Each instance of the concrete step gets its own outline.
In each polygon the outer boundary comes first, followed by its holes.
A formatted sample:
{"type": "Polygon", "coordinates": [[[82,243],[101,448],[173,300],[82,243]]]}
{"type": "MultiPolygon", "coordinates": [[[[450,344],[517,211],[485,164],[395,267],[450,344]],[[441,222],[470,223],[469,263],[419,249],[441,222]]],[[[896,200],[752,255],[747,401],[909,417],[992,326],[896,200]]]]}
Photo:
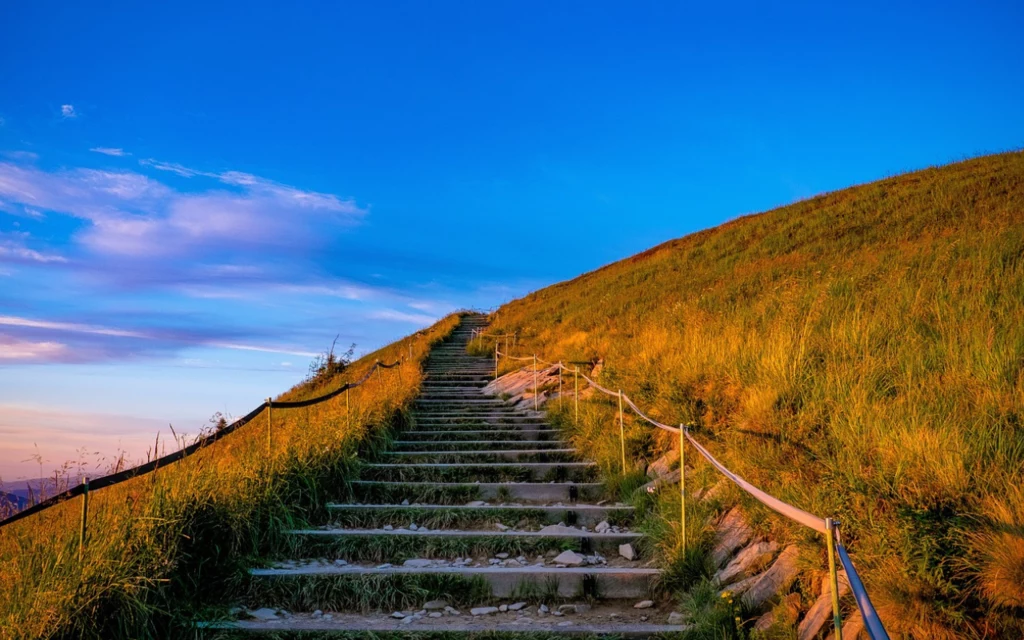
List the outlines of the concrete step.
{"type": "Polygon", "coordinates": [[[509,461],[538,463],[551,462],[570,462],[578,459],[576,450],[571,448],[545,449],[535,449],[512,448],[508,449],[474,450],[428,451],[386,451],[381,454],[381,459],[388,463],[400,463],[404,462],[419,463],[423,462],[438,463],[450,462],[455,463],[488,462],[509,461]]]}
{"type": "Polygon", "coordinates": [[[510,526],[525,520],[534,525],[565,523],[570,526],[585,526],[593,528],[603,521],[619,526],[625,526],[632,522],[635,511],[633,507],[624,505],[564,504],[523,505],[519,504],[484,503],[477,501],[466,504],[454,505],[420,504],[401,505],[389,504],[348,504],[328,503],[327,507],[335,524],[348,527],[361,527],[406,526],[412,522],[431,528],[450,527],[468,528],[484,524],[493,526],[495,522],[501,522],[510,526]]]}
{"type": "Polygon", "coordinates": [[[309,609],[334,610],[351,607],[346,591],[364,589],[366,580],[371,579],[374,585],[381,585],[382,578],[392,578],[393,583],[408,586],[412,584],[437,585],[440,578],[450,584],[464,583],[466,589],[485,587],[495,598],[551,598],[643,599],[656,593],[656,585],[660,572],[650,568],[620,568],[597,566],[554,568],[545,566],[507,567],[411,567],[316,564],[287,569],[265,568],[251,570],[250,599],[263,604],[297,610],[309,609]]]}
{"type": "Polygon", "coordinates": [[[461,439],[470,440],[478,438],[483,439],[488,437],[503,438],[507,440],[515,440],[518,436],[522,441],[531,440],[556,441],[560,438],[560,432],[553,429],[536,429],[524,427],[520,428],[507,429],[503,428],[455,430],[413,430],[401,432],[401,437],[411,441],[427,442],[449,440],[455,441],[461,439]]]}
{"type": "MultiPolygon", "coordinates": [[[[350,562],[363,561],[400,563],[410,558],[439,559],[458,557],[492,557],[500,553],[508,553],[512,558],[523,557],[534,559],[548,552],[559,552],[569,549],[585,555],[597,553],[611,559],[618,558],[618,547],[623,544],[636,545],[642,536],[637,533],[595,533],[554,525],[559,532],[476,530],[414,530],[404,528],[384,529],[304,529],[288,531],[297,541],[293,552],[295,557],[308,558],[344,559],[350,562]]],[[[548,566],[553,566],[553,561],[548,560],[548,566]]]]}
{"type": "Polygon", "coordinates": [[[361,478],[385,481],[420,481],[457,482],[462,481],[521,482],[552,481],[557,482],[585,482],[594,480],[597,475],[597,465],[592,462],[530,462],[514,463],[510,462],[494,463],[476,462],[472,463],[426,463],[404,464],[370,463],[362,466],[361,478]]]}
{"type": "Polygon", "coordinates": [[[496,500],[526,503],[549,503],[556,502],[573,503],[577,501],[594,502],[603,498],[604,489],[602,484],[595,482],[581,483],[567,482],[446,482],[387,481],[358,480],[349,483],[354,494],[361,503],[391,503],[398,504],[404,501],[446,505],[463,505],[474,500],[496,500]]]}
{"type": "Polygon", "coordinates": [[[391,443],[395,447],[394,452],[471,452],[475,451],[484,452],[500,452],[510,449],[516,449],[528,451],[549,451],[565,447],[563,442],[556,440],[439,440],[432,441],[396,440],[391,443]]]}
{"type": "Polygon", "coordinates": [[[438,638],[457,634],[469,640],[529,640],[555,637],[580,638],[588,640],[602,638],[621,638],[625,640],[645,640],[683,633],[686,627],[660,623],[668,618],[668,612],[650,616],[652,610],[636,610],[597,606],[585,616],[566,616],[538,615],[536,605],[520,611],[472,617],[470,609],[475,603],[460,608],[457,614],[444,613],[443,617],[413,616],[419,605],[408,609],[410,623],[387,612],[369,613],[332,613],[315,616],[307,612],[291,613],[269,620],[243,620],[202,623],[196,633],[212,636],[220,632],[245,633],[253,635],[273,635],[329,637],[336,634],[345,638],[368,638],[411,637],[438,638]]]}

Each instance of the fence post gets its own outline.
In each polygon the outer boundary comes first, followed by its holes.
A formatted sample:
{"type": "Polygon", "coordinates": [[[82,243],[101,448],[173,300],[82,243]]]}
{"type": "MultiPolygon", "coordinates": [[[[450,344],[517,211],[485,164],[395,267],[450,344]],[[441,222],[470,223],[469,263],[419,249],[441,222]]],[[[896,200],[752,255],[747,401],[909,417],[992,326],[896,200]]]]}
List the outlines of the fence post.
{"type": "Polygon", "coordinates": [[[495,369],[495,373],[494,375],[495,381],[498,377],[498,353],[499,355],[498,346],[498,342],[496,339],[495,344],[494,353],[495,369]]]}
{"type": "Polygon", "coordinates": [[[623,397],[621,389],[618,392],[619,413],[620,433],[621,461],[622,467],[622,474],[626,475],[626,462],[624,438],[623,409],[623,397]]]}
{"type": "Polygon", "coordinates": [[[346,414],[347,426],[351,428],[351,416],[350,395],[351,387],[347,386],[345,394],[346,396],[346,414]]]}
{"type": "Polygon", "coordinates": [[[380,360],[376,360],[374,365],[377,379],[379,384],[381,383],[380,362],[380,360]]]}
{"type": "Polygon", "coordinates": [[[266,401],[268,417],[267,426],[267,436],[268,458],[269,461],[272,451],[272,400],[269,396],[266,401]]]}
{"type": "Polygon", "coordinates": [[[558,388],[559,400],[559,408],[560,410],[564,408],[564,400],[562,392],[562,364],[560,361],[558,364],[558,368],[559,384],[558,388]]]}
{"type": "Polygon", "coordinates": [[[838,577],[836,565],[835,540],[835,530],[839,523],[831,518],[825,518],[830,578],[831,596],[832,601],[835,633],[834,634],[835,640],[842,640],[842,624],[840,608],[838,585],[838,577]]]}
{"type": "Polygon", "coordinates": [[[680,446],[680,485],[681,507],[681,539],[682,547],[685,553],[686,547],[686,503],[685,480],[685,428],[683,424],[679,424],[679,430],[680,438],[679,442],[680,446]]]}
{"type": "Polygon", "coordinates": [[[80,534],[79,557],[79,562],[83,562],[85,549],[87,542],[87,529],[88,513],[89,491],[89,477],[83,477],[83,495],[81,518],[80,534]]]}
{"type": "Polygon", "coordinates": [[[537,361],[537,357],[535,353],[533,356],[534,390],[534,407],[536,412],[538,409],[538,382],[537,361]]]}
{"type": "Polygon", "coordinates": [[[578,427],[579,408],[578,381],[579,370],[577,365],[574,371],[574,393],[575,415],[575,423],[578,427]]]}
{"type": "Polygon", "coordinates": [[[408,347],[409,360],[412,361],[412,341],[411,338],[408,347]]]}

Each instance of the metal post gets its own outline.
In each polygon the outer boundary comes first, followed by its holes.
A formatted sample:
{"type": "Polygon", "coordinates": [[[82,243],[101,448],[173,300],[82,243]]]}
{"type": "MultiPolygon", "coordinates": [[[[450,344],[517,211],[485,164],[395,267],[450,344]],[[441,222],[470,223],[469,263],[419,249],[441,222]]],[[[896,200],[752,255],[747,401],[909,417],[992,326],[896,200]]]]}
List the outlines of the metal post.
{"type": "Polygon", "coordinates": [[[411,338],[408,346],[409,360],[412,361],[412,341],[411,338]]]}
{"type": "Polygon", "coordinates": [[[579,403],[578,380],[579,370],[577,365],[574,371],[574,393],[575,415],[575,423],[578,427],[579,409],[579,403]]]}
{"type": "Polygon", "coordinates": [[[559,401],[559,405],[560,411],[564,406],[564,399],[562,393],[562,365],[560,361],[558,364],[559,388],[558,386],[559,401]]]}
{"type": "Polygon", "coordinates": [[[684,552],[686,548],[686,503],[685,480],[685,428],[683,424],[679,424],[679,428],[680,440],[679,438],[680,452],[680,485],[681,507],[681,542],[684,552]]]}
{"type": "Polygon", "coordinates": [[[374,367],[375,365],[376,376],[379,384],[381,381],[380,364],[380,360],[376,360],[374,367]]]}
{"type": "Polygon", "coordinates": [[[81,518],[79,556],[79,562],[83,562],[85,549],[87,542],[87,527],[88,513],[89,491],[89,481],[88,477],[83,477],[83,495],[81,518]]]}
{"type": "Polygon", "coordinates": [[[534,403],[535,411],[539,410],[538,409],[538,382],[537,361],[537,357],[535,353],[533,356],[534,390],[534,403]]]}
{"type": "Polygon", "coordinates": [[[494,378],[497,379],[498,377],[498,342],[496,339],[495,344],[494,353],[495,367],[495,371],[494,378]]]}
{"type": "Polygon", "coordinates": [[[622,391],[621,388],[618,392],[619,408],[620,436],[621,458],[622,470],[622,474],[626,475],[626,462],[624,438],[623,409],[622,391]]]}
{"type": "Polygon", "coordinates": [[[272,448],[272,401],[269,396],[266,401],[268,417],[267,426],[267,437],[268,459],[270,459],[272,448]]]}
{"type": "Polygon", "coordinates": [[[831,518],[825,518],[830,578],[831,594],[832,600],[835,632],[834,634],[835,640],[842,640],[842,624],[840,608],[838,585],[838,577],[836,565],[835,540],[835,529],[839,524],[831,518]]]}

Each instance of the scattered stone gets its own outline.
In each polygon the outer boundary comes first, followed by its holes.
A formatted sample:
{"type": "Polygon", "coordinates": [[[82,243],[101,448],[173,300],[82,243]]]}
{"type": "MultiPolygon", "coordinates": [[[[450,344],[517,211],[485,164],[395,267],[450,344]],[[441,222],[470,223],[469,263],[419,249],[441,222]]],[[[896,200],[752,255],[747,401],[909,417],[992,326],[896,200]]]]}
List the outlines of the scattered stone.
{"type": "Polygon", "coordinates": [[[606,504],[608,504],[609,500],[605,499],[601,500],[596,503],[596,506],[602,506],[606,504]]]}
{"type": "Polygon", "coordinates": [[[776,595],[787,591],[796,579],[798,572],[797,561],[799,553],[796,546],[791,546],[786,547],[768,570],[761,574],[756,581],[746,592],[743,596],[744,603],[754,609],[759,609],[767,600],[776,595]]]}
{"type": "Polygon", "coordinates": [[[487,504],[485,501],[479,500],[475,500],[477,501],[472,501],[466,504],[465,506],[470,507],[479,507],[484,506],[487,504]]]}
{"type": "Polygon", "coordinates": [[[488,561],[490,565],[497,565],[501,563],[501,561],[495,558],[493,558],[488,561]]]}
{"type": "Polygon", "coordinates": [[[509,555],[511,554],[503,552],[499,553],[494,556],[500,559],[507,559],[511,556],[509,555]]]}
{"type": "Polygon", "coordinates": [[[549,607],[545,604],[541,604],[537,610],[541,613],[547,613],[550,611],[549,607]]]}
{"type": "Polygon", "coordinates": [[[668,624],[673,625],[681,625],[685,622],[686,618],[683,613],[677,612],[671,612],[668,618],[668,624]]]}
{"type": "Polygon", "coordinates": [[[498,612],[500,608],[491,606],[486,606],[484,607],[475,607],[470,610],[470,613],[474,616],[492,615],[498,612]]]}
{"type": "MultiPolygon", "coordinates": [[[[798,627],[798,640],[807,640],[817,637],[820,631],[831,618],[832,614],[831,584],[829,578],[825,577],[822,582],[822,587],[820,596],[808,611],[798,627]]],[[[839,599],[843,598],[849,591],[849,582],[845,571],[838,571],[839,599]]]]}
{"type": "Polygon", "coordinates": [[[450,606],[445,606],[444,611],[450,615],[452,615],[456,616],[461,615],[460,611],[450,606]]]}
{"type": "Polygon", "coordinates": [[[640,619],[641,621],[646,622],[649,618],[649,616],[648,616],[644,615],[646,616],[641,616],[640,619]]]}
{"type": "Polygon", "coordinates": [[[429,611],[435,611],[450,608],[447,602],[443,600],[432,600],[427,602],[423,605],[423,609],[429,611]]]}
{"type": "Polygon", "coordinates": [[[412,531],[416,531],[420,528],[414,523],[411,523],[408,528],[412,531]]]}
{"type": "Polygon", "coordinates": [[[734,508],[725,515],[716,528],[719,535],[719,539],[711,554],[714,565],[716,569],[724,565],[726,561],[733,555],[735,551],[747,543],[751,538],[753,534],[742,513],[738,508],[734,508]]]}
{"type": "Polygon", "coordinates": [[[420,526],[418,530],[420,533],[424,533],[429,532],[429,529],[425,526],[420,526]]]}
{"type": "Polygon", "coordinates": [[[403,506],[408,506],[410,503],[408,499],[404,499],[401,504],[403,506]]]}
{"type": "Polygon", "coordinates": [[[393,618],[398,619],[402,619],[406,617],[406,614],[403,613],[398,611],[396,611],[391,614],[392,619],[393,618]]]}
{"type": "Polygon", "coordinates": [[[499,522],[500,523],[495,523],[495,528],[503,533],[511,529],[507,526],[499,522]]]}
{"type": "Polygon", "coordinates": [[[552,615],[557,617],[561,617],[565,615],[565,613],[560,610],[552,611],[552,615]]]}
{"type": "Polygon", "coordinates": [[[607,521],[602,521],[594,529],[596,533],[604,533],[608,532],[611,526],[607,521]]]}
{"type": "Polygon", "coordinates": [[[522,563],[514,559],[510,559],[503,562],[502,561],[502,565],[507,567],[516,568],[522,566],[522,563]]]}
{"type": "Polygon", "coordinates": [[[647,475],[656,478],[660,478],[669,474],[674,466],[677,466],[680,460],[680,453],[677,449],[673,449],[661,457],[650,464],[647,468],[647,475]]]}
{"type": "Polygon", "coordinates": [[[415,617],[410,615],[402,619],[399,623],[402,624],[410,624],[416,619],[415,617]]]}
{"type": "Polygon", "coordinates": [[[764,566],[771,560],[778,549],[778,545],[774,542],[761,541],[751,544],[743,549],[729,562],[727,566],[716,573],[714,578],[722,585],[727,585],[755,572],[764,566]]]}
{"type": "Polygon", "coordinates": [[[770,611],[759,617],[753,628],[758,631],[766,631],[775,624],[781,615],[786,619],[794,621],[799,617],[800,611],[800,594],[792,593],[784,597],[777,606],[770,611]]]}
{"type": "Polygon", "coordinates": [[[348,562],[342,559],[337,559],[332,563],[336,566],[347,566],[348,562]]]}
{"type": "Polygon", "coordinates": [[[324,620],[331,620],[333,619],[333,615],[331,614],[324,614],[323,617],[324,620]]]}
{"type": "Polygon", "coordinates": [[[431,612],[429,615],[430,618],[439,618],[443,617],[443,614],[439,612],[431,612]]]}
{"type": "Polygon", "coordinates": [[[580,530],[573,527],[566,526],[563,522],[558,524],[545,526],[537,532],[541,534],[558,535],[576,535],[580,533],[580,530]]]}
{"type": "Polygon", "coordinates": [[[635,604],[634,607],[636,609],[645,609],[653,607],[655,603],[651,600],[644,600],[635,604]]]}
{"type": "Polygon", "coordinates": [[[557,626],[561,627],[572,626],[574,623],[571,621],[565,621],[557,623],[557,626]]]}
{"type": "Polygon", "coordinates": [[[635,550],[631,544],[626,543],[618,546],[619,555],[627,560],[634,560],[637,556],[635,550]]]}
{"type": "Polygon", "coordinates": [[[569,566],[582,566],[585,562],[585,557],[571,550],[566,550],[554,558],[554,561],[559,564],[563,564],[569,566]]]}
{"type": "Polygon", "coordinates": [[[433,560],[429,559],[412,559],[406,560],[403,564],[404,567],[419,568],[425,568],[430,566],[433,564],[433,560]]]}
{"type": "Polygon", "coordinates": [[[277,610],[265,607],[254,610],[251,610],[247,612],[249,616],[258,620],[274,620],[278,619],[277,610]]]}
{"type": "Polygon", "coordinates": [[[384,563],[377,566],[376,569],[384,569],[391,568],[393,565],[390,563],[384,563]]]}
{"type": "Polygon", "coordinates": [[[508,611],[508,606],[507,604],[503,604],[499,606],[499,611],[504,613],[508,611]]]}
{"type": "Polygon", "coordinates": [[[518,602],[507,606],[509,611],[519,611],[523,609],[523,608],[527,606],[527,602],[518,602]]]}

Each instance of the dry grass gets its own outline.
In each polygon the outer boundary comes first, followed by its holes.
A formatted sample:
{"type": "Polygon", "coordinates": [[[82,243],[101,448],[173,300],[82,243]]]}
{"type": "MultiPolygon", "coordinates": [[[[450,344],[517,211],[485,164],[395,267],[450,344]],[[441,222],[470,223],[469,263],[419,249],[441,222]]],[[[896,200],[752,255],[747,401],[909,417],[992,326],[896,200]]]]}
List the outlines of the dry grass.
{"type": "MultiPolygon", "coordinates": [[[[912,637],[1021,637],[1024,504],[1014,489],[1024,481],[1024,156],[1020,152],[983,157],[831,193],[685,237],[503,306],[494,314],[492,332],[519,331],[519,353],[537,353],[546,359],[605,361],[600,383],[625,390],[638,404],[668,423],[690,422],[715,455],[757,485],[813,513],[839,516],[845,537],[889,628],[912,637]]],[[[636,424],[628,428],[632,456],[649,459],[673,443],[636,424]]],[[[586,443],[608,469],[617,466],[617,429],[607,423],[586,443]]],[[[808,539],[794,525],[755,513],[777,536],[808,539]]]]}
{"type": "Polygon", "coordinates": [[[309,518],[325,518],[324,501],[338,495],[358,456],[400,418],[403,407],[416,394],[421,376],[419,364],[432,343],[448,334],[459,320],[451,315],[424,333],[387,347],[356,362],[342,375],[297,387],[278,399],[295,400],[316,396],[347,381],[360,379],[376,359],[389,362],[407,354],[412,339],[412,360],[351,391],[352,418],[348,417],[344,396],[305,409],[273,410],[273,449],[267,452],[267,413],[202,452],[152,474],[90,494],[90,541],[83,562],[78,561],[79,498],[0,530],[0,638],[117,638],[169,637],[184,623],[235,596],[246,565],[287,545],[282,531],[309,518]]]}

